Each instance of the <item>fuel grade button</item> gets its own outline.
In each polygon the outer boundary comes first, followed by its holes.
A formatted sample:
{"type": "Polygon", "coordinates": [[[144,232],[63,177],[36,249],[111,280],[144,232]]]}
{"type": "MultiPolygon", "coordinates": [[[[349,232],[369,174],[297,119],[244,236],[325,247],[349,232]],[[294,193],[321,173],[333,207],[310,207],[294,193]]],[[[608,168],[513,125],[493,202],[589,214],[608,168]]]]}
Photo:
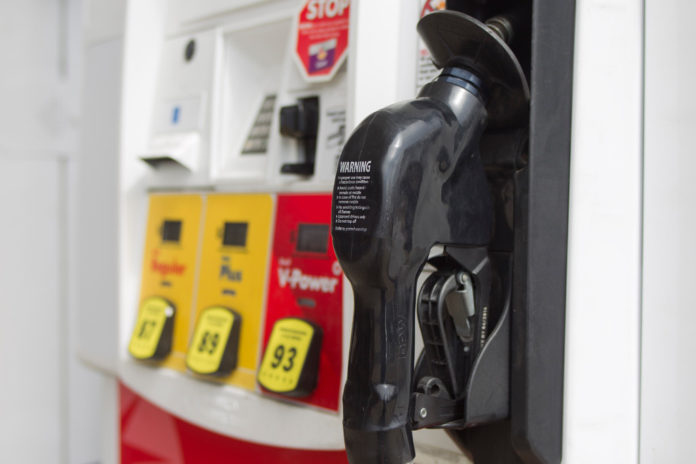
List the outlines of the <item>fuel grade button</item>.
{"type": "Polygon", "coordinates": [[[174,324],[175,306],[167,300],[161,297],[149,297],[143,300],[139,309],[135,327],[132,334],[128,348],[129,352],[134,358],[142,360],[159,360],[164,358],[171,352],[174,324]]]}
{"type": "Polygon", "coordinates": [[[224,376],[229,374],[236,368],[241,320],[239,313],[226,307],[218,306],[212,306],[201,311],[187,354],[186,361],[187,367],[195,373],[203,375],[224,376]]]}
{"type": "Polygon", "coordinates": [[[297,318],[284,318],[276,321],[272,329],[269,339],[257,377],[259,384],[265,389],[271,392],[296,397],[307,396],[313,392],[317,384],[319,360],[323,333],[320,327],[308,320],[297,318]]]}

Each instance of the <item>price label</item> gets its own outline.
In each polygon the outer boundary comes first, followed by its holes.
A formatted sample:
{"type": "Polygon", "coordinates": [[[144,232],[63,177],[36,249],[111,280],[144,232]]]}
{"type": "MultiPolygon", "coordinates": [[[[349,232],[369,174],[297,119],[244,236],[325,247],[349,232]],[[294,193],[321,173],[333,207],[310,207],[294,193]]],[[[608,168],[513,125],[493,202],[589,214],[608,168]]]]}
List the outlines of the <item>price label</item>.
{"type": "Polygon", "coordinates": [[[173,318],[175,311],[174,305],[162,297],[149,297],[142,302],[138,314],[136,324],[129,343],[129,351],[132,356],[138,359],[161,359],[167,356],[171,349],[173,326],[173,318]]]}
{"type": "Polygon", "coordinates": [[[237,363],[237,354],[241,317],[238,313],[228,308],[216,306],[204,309],[200,314],[188,351],[186,360],[188,368],[198,374],[224,376],[233,371],[237,363]]]}
{"type": "Polygon", "coordinates": [[[306,320],[295,318],[285,318],[277,321],[273,327],[258,374],[258,382],[267,390],[292,396],[305,396],[311,393],[316,386],[322,332],[319,327],[306,320]]]}

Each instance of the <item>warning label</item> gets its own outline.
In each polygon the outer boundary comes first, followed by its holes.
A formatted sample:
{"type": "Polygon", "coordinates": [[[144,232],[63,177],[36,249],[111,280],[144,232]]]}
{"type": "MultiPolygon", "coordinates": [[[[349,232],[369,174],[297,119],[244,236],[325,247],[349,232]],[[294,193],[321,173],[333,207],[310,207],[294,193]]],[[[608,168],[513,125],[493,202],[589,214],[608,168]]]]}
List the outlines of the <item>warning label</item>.
{"type": "Polygon", "coordinates": [[[370,207],[367,197],[367,190],[370,183],[369,169],[365,174],[337,175],[334,198],[335,215],[333,223],[335,231],[352,232],[367,232],[367,217],[370,207]]]}

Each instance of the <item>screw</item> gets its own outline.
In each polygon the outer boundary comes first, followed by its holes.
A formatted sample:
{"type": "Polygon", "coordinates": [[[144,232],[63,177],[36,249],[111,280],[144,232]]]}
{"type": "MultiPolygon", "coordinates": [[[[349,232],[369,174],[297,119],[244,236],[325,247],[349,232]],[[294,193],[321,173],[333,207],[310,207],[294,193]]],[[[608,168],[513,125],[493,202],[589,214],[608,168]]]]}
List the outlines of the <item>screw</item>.
{"type": "Polygon", "coordinates": [[[467,274],[463,272],[459,272],[458,274],[457,272],[457,280],[460,285],[464,285],[467,283],[468,279],[469,278],[467,274]]]}
{"type": "Polygon", "coordinates": [[[421,418],[423,418],[423,419],[427,417],[427,409],[423,407],[423,408],[420,409],[419,413],[421,418]]]}
{"type": "Polygon", "coordinates": [[[509,44],[511,42],[514,35],[514,28],[511,20],[508,17],[500,15],[489,19],[486,23],[487,26],[501,38],[504,42],[509,44]]]}

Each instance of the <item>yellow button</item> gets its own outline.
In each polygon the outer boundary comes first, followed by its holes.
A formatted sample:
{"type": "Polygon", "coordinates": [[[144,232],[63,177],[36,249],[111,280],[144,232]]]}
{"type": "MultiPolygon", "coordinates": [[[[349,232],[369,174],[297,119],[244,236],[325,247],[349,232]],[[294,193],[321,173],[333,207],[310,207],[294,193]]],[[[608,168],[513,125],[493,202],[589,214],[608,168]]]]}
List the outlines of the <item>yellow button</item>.
{"type": "Polygon", "coordinates": [[[129,351],[136,359],[160,359],[166,356],[171,349],[172,332],[175,309],[171,303],[160,297],[149,297],[144,300],[140,307],[136,323],[129,345],[129,351]]]}
{"type": "Polygon", "coordinates": [[[227,308],[218,306],[204,309],[200,314],[188,351],[186,361],[189,369],[199,374],[225,375],[230,373],[236,366],[237,360],[237,350],[241,320],[240,316],[235,312],[227,308]]]}
{"type": "Polygon", "coordinates": [[[316,384],[318,361],[321,334],[315,326],[301,319],[295,318],[287,318],[276,321],[273,327],[258,374],[258,382],[269,391],[296,396],[309,394],[314,388],[316,384]]]}

